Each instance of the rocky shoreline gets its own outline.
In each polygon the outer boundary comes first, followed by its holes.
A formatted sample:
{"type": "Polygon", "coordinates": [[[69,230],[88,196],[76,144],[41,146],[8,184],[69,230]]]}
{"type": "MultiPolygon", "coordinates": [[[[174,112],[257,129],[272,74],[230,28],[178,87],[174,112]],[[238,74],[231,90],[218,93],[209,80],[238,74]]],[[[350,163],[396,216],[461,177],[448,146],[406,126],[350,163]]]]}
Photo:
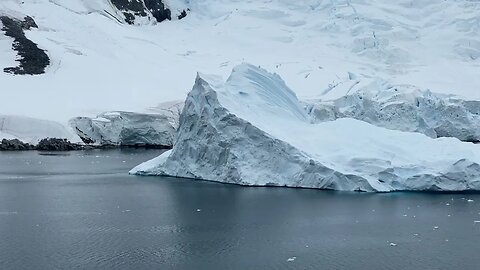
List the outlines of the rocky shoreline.
{"type": "Polygon", "coordinates": [[[158,145],[141,144],[131,145],[88,145],[73,143],[66,139],[52,138],[45,138],[40,141],[37,145],[33,145],[28,143],[25,143],[17,139],[7,140],[9,139],[3,139],[0,143],[0,152],[3,151],[71,151],[92,150],[101,149],[99,150],[110,149],[140,148],[145,149],[170,149],[170,146],[158,145]]]}

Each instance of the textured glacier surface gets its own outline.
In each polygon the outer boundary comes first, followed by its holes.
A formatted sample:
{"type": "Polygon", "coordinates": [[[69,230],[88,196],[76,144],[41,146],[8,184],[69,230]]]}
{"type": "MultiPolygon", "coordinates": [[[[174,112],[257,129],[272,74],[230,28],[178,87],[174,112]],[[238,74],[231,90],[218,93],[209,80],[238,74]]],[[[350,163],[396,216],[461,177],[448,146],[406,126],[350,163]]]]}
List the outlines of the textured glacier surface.
{"type": "Polygon", "coordinates": [[[144,175],[165,175],[247,185],[303,187],[352,191],[375,191],[420,190],[445,191],[480,190],[480,149],[477,145],[462,142],[455,138],[444,138],[434,139],[419,133],[404,132],[377,127],[365,122],[348,118],[318,123],[306,112],[294,93],[285,84],[279,76],[250,65],[244,64],[235,68],[226,82],[214,76],[198,75],[194,86],[187,98],[180,119],[180,125],[173,149],[152,160],[138,166],[129,173],[144,175]]]}
{"type": "Polygon", "coordinates": [[[174,140],[178,118],[170,115],[171,111],[165,111],[165,114],[149,114],[115,111],[117,112],[106,112],[101,114],[94,118],[84,117],[78,117],[74,118],[69,121],[70,125],[81,139],[86,143],[93,143],[101,145],[117,145],[132,146],[139,145],[162,146],[172,146],[174,140]]]}
{"type": "MultiPolygon", "coordinates": [[[[26,37],[48,53],[51,63],[42,76],[17,76],[0,72],[1,91],[0,114],[21,115],[64,122],[75,116],[93,116],[106,111],[129,111],[140,112],[161,102],[184,99],[198,70],[227,77],[233,67],[243,62],[251,62],[278,73],[297,93],[300,98],[329,100],[343,96],[341,80],[351,72],[360,78],[380,78],[394,84],[408,84],[446,94],[453,94],[480,101],[480,78],[478,74],[480,59],[480,2],[469,0],[444,1],[438,0],[369,0],[296,0],[243,1],[221,0],[162,0],[172,11],[172,20],[179,10],[190,9],[187,18],[154,24],[138,22],[135,26],[122,23],[122,13],[112,5],[110,0],[0,0],[0,15],[23,19],[26,15],[34,18],[39,27],[25,32],[26,37]]],[[[13,39],[0,30],[0,69],[15,65],[16,53],[12,49],[13,39]]]]}
{"type": "MultiPolygon", "coordinates": [[[[386,128],[405,131],[419,132],[434,138],[441,137],[455,137],[463,141],[480,142],[480,101],[463,99],[457,96],[434,93],[428,90],[422,90],[410,85],[393,85],[386,82],[377,80],[365,86],[361,86],[354,91],[332,101],[308,101],[307,110],[316,122],[334,120],[338,118],[353,118],[386,128]]],[[[359,81],[351,80],[353,85],[352,89],[361,84],[359,81]]]]}

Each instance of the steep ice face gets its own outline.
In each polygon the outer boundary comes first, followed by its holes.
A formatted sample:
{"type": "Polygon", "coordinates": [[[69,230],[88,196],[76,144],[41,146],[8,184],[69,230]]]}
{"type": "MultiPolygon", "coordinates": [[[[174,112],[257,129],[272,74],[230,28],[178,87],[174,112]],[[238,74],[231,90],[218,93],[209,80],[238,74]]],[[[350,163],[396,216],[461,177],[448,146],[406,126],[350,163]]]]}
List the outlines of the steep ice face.
{"type": "Polygon", "coordinates": [[[353,118],[386,128],[404,131],[419,132],[434,138],[441,137],[455,137],[463,141],[480,142],[480,101],[462,99],[458,97],[433,93],[428,90],[420,90],[415,87],[407,85],[392,85],[382,81],[377,81],[335,100],[326,102],[318,101],[310,101],[311,104],[305,107],[316,123],[341,118],[353,118]]]}
{"type": "Polygon", "coordinates": [[[166,175],[248,185],[264,185],[319,188],[323,189],[375,191],[410,190],[480,190],[480,147],[469,143],[464,143],[452,138],[432,139],[422,134],[402,132],[381,128],[353,119],[344,119],[314,124],[294,94],[278,76],[253,66],[245,64],[234,69],[229,79],[224,83],[213,77],[199,75],[193,88],[187,98],[180,120],[180,126],[173,149],[154,160],[144,163],[133,169],[130,173],[152,175],[166,175]]]}
{"type": "MultiPolygon", "coordinates": [[[[368,190],[374,190],[365,179],[354,176],[347,176],[328,168],[313,160],[297,149],[288,144],[273,137],[241,118],[233,114],[220,104],[218,95],[224,95],[223,100],[228,103],[230,95],[250,96],[254,99],[266,101],[273,92],[268,86],[279,86],[288,91],[281,91],[277,97],[272,99],[270,104],[260,103],[256,101],[244,105],[259,109],[258,105],[264,104],[266,110],[279,108],[296,121],[303,121],[307,116],[302,110],[298,103],[293,102],[295,96],[279,79],[264,78],[270,85],[258,85],[257,92],[248,83],[244,83],[236,79],[236,73],[229,80],[232,84],[232,88],[224,92],[216,92],[212,86],[218,83],[212,81],[208,82],[202,77],[198,76],[194,87],[188,96],[180,120],[180,128],[174,149],[157,158],[134,169],[131,173],[154,175],[158,174],[208,180],[247,185],[300,186],[322,188],[353,190],[357,189],[368,190]],[[235,89],[234,85],[247,87],[235,89]]],[[[236,69],[240,73],[250,75],[252,80],[266,74],[254,73],[250,66],[242,66],[236,69]]],[[[255,116],[262,117],[261,112],[255,116]]],[[[242,112],[249,113],[247,109],[242,112]]],[[[240,105],[237,110],[242,110],[240,105]]]]}
{"type": "Polygon", "coordinates": [[[72,142],[78,142],[80,141],[73,131],[70,130],[60,123],[48,120],[44,120],[21,116],[5,115],[0,115],[0,139],[18,139],[25,143],[36,144],[41,140],[45,138],[52,138],[67,139],[72,142]]]}
{"type": "Polygon", "coordinates": [[[146,114],[126,112],[106,112],[99,115],[95,118],[81,117],[74,118],[70,120],[70,124],[80,138],[86,143],[93,143],[103,145],[142,146],[163,146],[167,147],[172,146],[176,132],[175,125],[175,120],[167,116],[154,114],[146,114]]]}

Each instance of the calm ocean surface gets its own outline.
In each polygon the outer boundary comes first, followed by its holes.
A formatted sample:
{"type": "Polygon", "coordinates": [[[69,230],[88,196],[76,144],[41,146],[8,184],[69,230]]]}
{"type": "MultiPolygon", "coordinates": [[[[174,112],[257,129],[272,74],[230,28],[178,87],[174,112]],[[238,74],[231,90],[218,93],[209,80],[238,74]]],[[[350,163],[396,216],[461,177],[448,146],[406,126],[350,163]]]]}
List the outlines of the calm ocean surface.
{"type": "Polygon", "coordinates": [[[0,269],[240,269],[402,269],[480,269],[480,194],[440,194],[418,193],[366,194],[333,192],[314,190],[278,188],[251,188],[207,182],[161,177],[140,177],[127,175],[128,169],[161,153],[156,150],[73,151],[65,154],[40,154],[36,152],[0,153],[0,269]]]}

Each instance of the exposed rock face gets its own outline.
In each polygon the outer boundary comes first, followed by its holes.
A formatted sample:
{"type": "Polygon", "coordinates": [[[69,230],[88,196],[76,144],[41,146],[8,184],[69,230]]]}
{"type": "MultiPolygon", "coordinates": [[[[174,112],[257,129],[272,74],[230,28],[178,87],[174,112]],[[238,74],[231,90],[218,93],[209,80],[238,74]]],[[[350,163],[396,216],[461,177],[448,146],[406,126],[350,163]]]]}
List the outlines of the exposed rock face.
{"type": "Polygon", "coordinates": [[[448,96],[420,90],[412,86],[404,85],[393,86],[382,82],[375,82],[351,94],[330,102],[313,101],[311,105],[307,105],[307,109],[316,122],[330,121],[340,118],[352,118],[364,121],[382,127],[397,130],[422,133],[433,138],[442,137],[455,137],[463,141],[474,142],[480,142],[480,101],[465,100],[452,96],[448,96]]]}
{"type": "Polygon", "coordinates": [[[145,5],[155,18],[156,18],[157,22],[161,22],[165,20],[171,20],[171,13],[170,9],[166,8],[164,3],[160,0],[144,0],[145,5]]]}
{"type": "MultiPolygon", "coordinates": [[[[153,20],[159,22],[172,19],[172,12],[162,0],[111,0],[112,4],[120,11],[121,11],[124,16],[125,21],[130,24],[134,24],[141,21],[149,21],[153,20]]],[[[178,20],[184,18],[187,14],[186,10],[182,10],[177,16],[178,20]]]]}
{"type": "Polygon", "coordinates": [[[45,138],[47,139],[42,139],[35,148],[35,150],[44,151],[65,151],[84,150],[83,146],[76,144],[71,143],[71,142],[66,139],[52,138],[45,138]]]}
{"type": "Polygon", "coordinates": [[[128,112],[107,112],[99,115],[95,118],[81,117],[74,118],[70,120],[70,125],[85,143],[90,144],[127,146],[164,147],[172,147],[176,131],[175,123],[168,116],[153,114],[144,114],[128,112]]]}
{"type": "Polygon", "coordinates": [[[8,139],[3,139],[0,143],[0,151],[20,151],[33,150],[34,148],[34,146],[27,143],[24,143],[17,139],[7,140],[8,139]]]}
{"type": "Polygon", "coordinates": [[[45,73],[45,68],[50,64],[50,60],[45,51],[41,49],[33,42],[26,37],[24,31],[29,29],[38,27],[33,18],[26,16],[23,21],[5,16],[0,16],[0,20],[3,25],[2,30],[5,31],[5,35],[13,38],[13,49],[18,53],[19,57],[18,61],[19,65],[16,67],[5,67],[3,72],[21,75],[29,74],[30,75],[36,75],[45,73]]]}
{"type": "Polygon", "coordinates": [[[185,103],[180,119],[180,125],[173,149],[154,159],[132,169],[130,173],[145,175],[164,175],[247,185],[284,186],[357,191],[425,190],[436,191],[480,190],[480,148],[474,144],[464,143],[452,138],[433,139],[421,134],[401,132],[378,127],[353,119],[341,119],[315,124],[303,109],[295,95],[278,76],[250,65],[242,65],[234,69],[226,83],[204,76],[199,76],[185,103]]]}

